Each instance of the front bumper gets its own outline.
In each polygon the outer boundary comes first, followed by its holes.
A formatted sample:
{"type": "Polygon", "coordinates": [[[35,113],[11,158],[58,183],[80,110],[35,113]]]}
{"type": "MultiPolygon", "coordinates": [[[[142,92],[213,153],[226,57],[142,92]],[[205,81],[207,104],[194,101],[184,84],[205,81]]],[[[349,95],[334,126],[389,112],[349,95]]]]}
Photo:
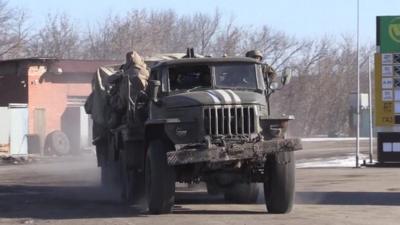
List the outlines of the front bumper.
{"type": "Polygon", "coordinates": [[[262,141],[254,143],[232,144],[227,144],[227,146],[221,147],[215,146],[209,149],[188,149],[173,151],[167,153],[167,160],[169,165],[179,165],[196,163],[209,162],[213,163],[218,162],[223,162],[248,159],[249,160],[264,161],[267,154],[282,152],[296,151],[302,149],[302,147],[300,139],[278,139],[276,140],[262,141]]]}

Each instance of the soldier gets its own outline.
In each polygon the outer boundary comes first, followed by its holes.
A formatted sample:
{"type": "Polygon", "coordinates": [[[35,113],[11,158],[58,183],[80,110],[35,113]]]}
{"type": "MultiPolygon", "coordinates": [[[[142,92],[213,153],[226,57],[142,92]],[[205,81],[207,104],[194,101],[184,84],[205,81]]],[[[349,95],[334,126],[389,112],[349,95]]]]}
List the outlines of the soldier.
{"type": "Polygon", "coordinates": [[[149,77],[149,71],[142,57],[135,51],[131,51],[126,54],[126,62],[120,67],[120,71],[112,75],[108,78],[108,82],[112,85],[112,89],[110,91],[109,103],[111,107],[112,111],[108,124],[110,128],[116,128],[123,121],[133,121],[133,117],[135,104],[137,99],[141,92],[146,90],[148,84],[147,81],[149,77]]]}
{"type": "MultiPolygon", "coordinates": [[[[262,66],[263,73],[264,75],[264,79],[269,80],[267,81],[271,81],[276,77],[276,73],[275,71],[272,67],[265,63],[263,63],[262,66]]],[[[254,58],[255,59],[261,63],[263,59],[263,57],[262,53],[258,50],[253,50],[246,52],[246,57],[254,58]]]]}
{"type": "Polygon", "coordinates": [[[147,88],[147,81],[149,77],[149,70],[143,59],[136,51],[131,51],[133,52],[128,52],[126,55],[126,62],[121,68],[127,76],[135,76],[139,79],[142,84],[143,88],[147,88]]]}
{"type": "MultiPolygon", "coordinates": [[[[138,112],[135,112],[137,108],[135,109],[131,107],[138,107],[137,105],[135,106],[136,102],[141,95],[141,93],[147,90],[149,75],[149,69],[146,64],[144,60],[136,51],[126,53],[126,63],[122,67],[123,73],[124,71],[125,79],[129,79],[129,85],[124,85],[124,89],[121,89],[122,92],[125,92],[125,96],[129,96],[130,99],[126,99],[125,101],[128,107],[128,121],[132,122],[135,120],[133,115],[138,112]],[[125,89],[129,86],[129,90],[125,89]]],[[[128,81],[125,83],[128,84],[128,81]]]]}

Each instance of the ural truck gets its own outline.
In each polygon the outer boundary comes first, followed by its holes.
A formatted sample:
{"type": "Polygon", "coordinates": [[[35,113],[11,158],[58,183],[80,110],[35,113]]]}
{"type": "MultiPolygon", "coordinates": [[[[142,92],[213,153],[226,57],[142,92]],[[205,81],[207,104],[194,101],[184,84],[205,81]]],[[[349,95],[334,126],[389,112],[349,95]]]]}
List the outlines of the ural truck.
{"type": "MultiPolygon", "coordinates": [[[[102,180],[105,185],[116,184],[120,189],[122,197],[128,202],[133,203],[140,201],[143,196],[150,213],[158,214],[171,212],[174,204],[176,182],[191,183],[205,182],[209,194],[223,194],[227,201],[238,203],[256,203],[260,190],[259,182],[263,184],[266,209],[271,213],[287,213],[292,209],[295,187],[295,164],[294,151],[302,149],[300,139],[287,139],[285,135],[288,123],[294,116],[274,116],[270,115],[270,96],[284,85],[291,78],[285,71],[281,77],[281,83],[264,78],[262,64],[250,58],[236,57],[210,58],[187,58],[161,61],[152,66],[147,90],[141,91],[135,96],[131,95],[132,91],[127,92],[127,107],[120,119],[120,125],[110,129],[94,121],[94,133],[99,165],[102,169],[102,180]]],[[[102,97],[107,96],[114,88],[124,86],[132,88],[133,79],[122,75],[118,85],[113,84],[113,78],[105,85],[106,79],[96,82],[110,88],[102,97]]],[[[103,111],[110,111],[106,105],[103,111]]],[[[107,115],[112,118],[112,112],[107,115]]]]}

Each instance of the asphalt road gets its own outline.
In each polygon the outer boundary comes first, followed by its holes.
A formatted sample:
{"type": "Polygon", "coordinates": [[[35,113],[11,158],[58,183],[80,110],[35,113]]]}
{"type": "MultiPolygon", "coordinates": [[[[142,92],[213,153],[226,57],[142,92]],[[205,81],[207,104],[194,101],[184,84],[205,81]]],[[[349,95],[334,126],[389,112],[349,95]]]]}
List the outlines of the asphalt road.
{"type": "MultiPolygon", "coordinates": [[[[400,224],[400,168],[371,168],[355,169],[350,167],[332,168],[305,168],[297,169],[297,188],[295,209],[289,214],[281,215],[267,214],[261,198],[259,204],[240,205],[236,204],[226,204],[221,196],[208,196],[200,186],[190,189],[180,188],[177,194],[176,205],[172,214],[166,215],[149,215],[139,207],[130,207],[119,202],[117,195],[110,190],[105,190],[99,187],[99,171],[96,167],[94,155],[79,157],[46,158],[38,162],[21,165],[0,165],[0,224],[94,224],[98,225],[121,224],[225,224],[294,224],[298,225],[319,224],[375,224],[379,225],[400,224]]],[[[328,158],[350,154],[354,150],[342,143],[343,149],[338,142],[331,150],[328,144],[314,148],[310,146],[305,151],[297,153],[297,158],[303,161],[328,158]]]]}

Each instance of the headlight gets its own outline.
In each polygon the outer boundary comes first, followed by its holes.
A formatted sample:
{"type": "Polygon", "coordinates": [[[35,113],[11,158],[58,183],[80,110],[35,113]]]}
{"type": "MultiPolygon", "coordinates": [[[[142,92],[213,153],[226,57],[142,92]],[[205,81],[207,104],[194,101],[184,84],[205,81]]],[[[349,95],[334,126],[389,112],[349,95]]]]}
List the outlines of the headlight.
{"type": "Polygon", "coordinates": [[[262,115],[267,114],[268,110],[267,106],[265,105],[258,105],[258,110],[260,115],[262,115]]]}
{"type": "Polygon", "coordinates": [[[198,138],[199,131],[198,133],[199,128],[196,122],[183,122],[181,123],[177,123],[167,124],[165,128],[167,134],[172,141],[176,144],[195,143],[198,138]]]}
{"type": "Polygon", "coordinates": [[[179,125],[177,125],[175,131],[176,136],[180,138],[186,137],[186,136],[188,132],[188,130],[186,128],[179,125]]]}

